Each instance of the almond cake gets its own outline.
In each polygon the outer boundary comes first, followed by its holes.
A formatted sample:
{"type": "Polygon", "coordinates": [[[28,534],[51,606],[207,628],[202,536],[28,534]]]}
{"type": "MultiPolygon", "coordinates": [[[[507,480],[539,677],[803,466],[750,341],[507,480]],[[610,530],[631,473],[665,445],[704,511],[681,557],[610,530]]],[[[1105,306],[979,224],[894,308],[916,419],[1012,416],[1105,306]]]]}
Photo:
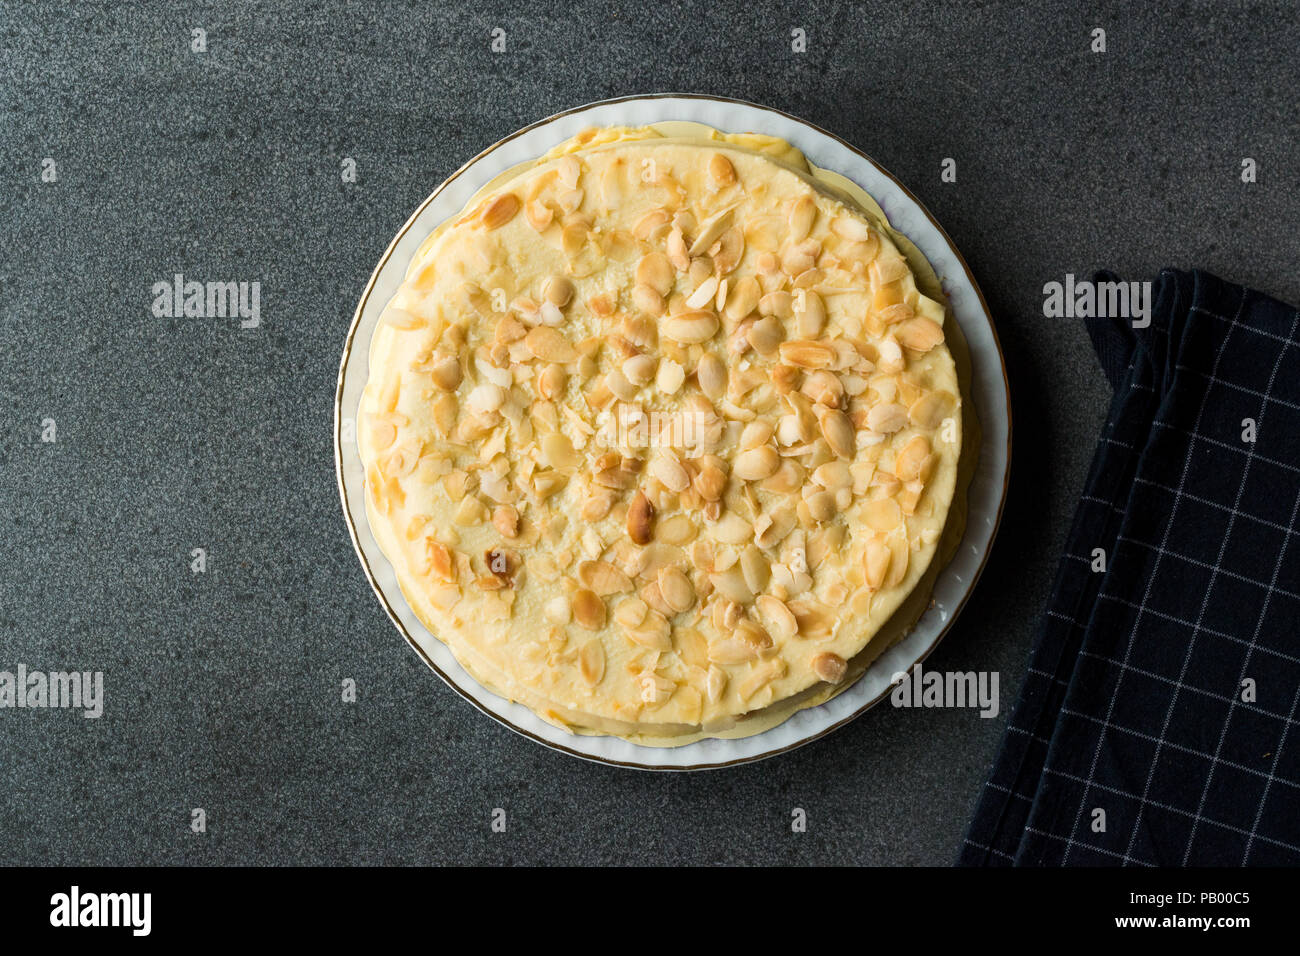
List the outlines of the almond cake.
{"type": "Polygon", "coordinates": [[[751,134],[728,135],[690,123],[590,130],[493,181],[423,243],[374,335],[358,433],[371,526],[416,614],[479,683],[574,732],[612,734],[656,745],[758,732],[841,691],[916,621],[964,523],[963,431],[973,427],[952,349],[954,325],[934,272],[863,192],[821,176],[785,141],[751,134]]]}

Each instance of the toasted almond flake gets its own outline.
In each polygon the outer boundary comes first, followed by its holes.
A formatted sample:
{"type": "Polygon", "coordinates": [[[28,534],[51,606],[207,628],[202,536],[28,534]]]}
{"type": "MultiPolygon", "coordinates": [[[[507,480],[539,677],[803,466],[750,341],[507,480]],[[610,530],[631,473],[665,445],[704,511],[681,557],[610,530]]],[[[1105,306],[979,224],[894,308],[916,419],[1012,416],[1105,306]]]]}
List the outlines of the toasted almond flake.
{"type": "Polygon", "coordinates": [[[512,193],[505,193],[496,197],[485,206],[481,215],[481,222],[488,230],[495,230],[507,224],[517,214],[521,207],[521,203],[518,197],[512,193]]]}
{"type": "Polygon", "coordinates": [[[791,240],[796,242],[801,240],[808,235],[811,231],[817,215],[817,209],[815,201],[811,196],[806,195],[800,197],[793,202],[788,217],[788,233],[791,240]]]}
{"type": "Polygon", "coordinates": [[[600,683],[605,671],[605,655],[603,646],[599,639],[592,639],[583,645],[579,653],[579,666],[581,677],[588,685],[593,687],[600,683]]]}
{"type": "Polygon", "coordinates": [[[710,702],[717,704],[725,690],[728,680],[727,674],[719,667],[712,665],[708,667],[706,679],[706,694],[710,702]]]}
{"type": "Polygon", "coordinates": [[[929,429],[937,428],[951,412],[953,405],[951,394],[943,391],[934,391],[923,394],[909,407],[909,417],[912,423],[918,427],[929,429]]]}
{"type": "Polygon", "coordinates": [[[782,362],[801,368],[829,368],[834,362],[836,358],[835,350],[829,346],[816,341],[804,340],[794,340],[781,343],[779,351],[782,362]]]}
{"type": "Polygon", "coordinates": [[[762,619],[769,633],[783,640],[794,637],[798,630],[798,623],[794,615],[783,601],[776,597],[764,594],[759,596],[756,600],[756,608],[762,619]]]}
{"type": "Polygon", "coordinates": [[[571,280],[561,275],[553,275],[546,280],[543,286],[543,296],[546,301],[559,308],[566,306],[572,298],[574,291],[574,286],[571,280]]]}
{"type": "Polygon", "coordinates": [[[898,503],[892,498],[881,498],[868,501],[864,508],[864,515],[867,525],[876,531],[888,532],[899,526],[903,519],[898,503]]]}
{"type": "Polygon", "coordinates": [[[813,671],[819,679],[834,684],[838,684],[844,679],[847,669],[847,663],[845,659],[836,654],[829,652],[822,652],[813,657],[811,665],[813,671]]]}
{"type": "Polygon", "coordinates": [[[685,371],[681,364],[671,359],[665,359],[659,365],[656,378],[656,387],[666,395],[676,394],[685,382],[685,371]]]}
{"type": "Polygon", "coordinates": [[[712,535],[716,540],[725,544],[738,545],[743,544],[751,539],[753,532],[752,525],[743,518],[733,512],[729,512],[711,526],[712,535]]]}
{"type": "Polygon", "coordinates": [[[494,512],[492,521],[494,526],[503,537],[514,538],[518,535],[518,528],[519,518],[518,511],[511,505],[502,503],[494,512]]]}
{"type": "Polygon", "coordinates": [[[867,425],[872,431],[882,434],[892,434],[906,426],[908,419],[907,409],[900,405],[891,403],[878,405],[870,409],[867,416],[867,425]]]}
{"type": "Polygon", "coordinates": [[[701,309],[711,303],[717,291],[719,280],[718,275],[708,275],[699,285],[686,300],[687,307],[693,309],[701,309]]]}
{"type": "Polygon", "coordinates": [[[888,570],[891,554],[889,547],[882,540],[874,538],[867,541],[863,556],[865,580],[868,587],[873,590],[878,590],[883,584],[888,570]]]}
{"type": "Polygon", "coordinates": [[[758,354],[769,357],[774,356],[780,343],[784,337],[784,331],[780,322],[773,316],[769,315],[749,325],[746,334],[746,341],[758,354]]]}
{"type": "Polygon", "coordinates": [[[750,544],[741,553],[739,562],[745,582],[750,591],[756,594],[763,592],[766,588],[771,576],[771,569],[767,558],[756,545],[750,544]]]}
{"type": "Polygon", "coordinates": [[[667,296],[674,287],[676,277],[674,269],[667,256],[659,252],[649,252],[639,261],[635,273],[636,284],[648,286],[661,296],[667,296]]]}
{"type": "Polygon", "coordinates": [[[908,482],[918,479],[921,475],[922,469],[930,454],[930,443],[924,435],[915,435],[896,456],[894,469],[895,473],[900,480],[908,482]]]}
{"type": "Polygon", "coordinates": [[[536,382],[537,393],[543,398],[554,401],[563,396],[565,392],[567,381],[567,377],[562,366],[555,364],[548,364],[539,370],[536,382]]]}
{"type": "Polygon", "coordinates": [[[696,598],[695,590],[690,581],[680,569],[674,566],[666,566],[660,570],[658,577],[658,584],[661,595],[666,604],[678,613],[684,612],[694,605],[696,598]]]}
{"type": "Polygon", "coordinates": [[[758,303],[758,311],[765,316],[773,316],[782,320],[787,320],[793,317],[793,296],[789,291],[779,290],[762,295],[758,303]]]}
{"type": "Polygon", "coordinates": [[[652,525],[655,511],[653,506],[643,492],[638,489],[629,506],[627,516],[627,529],[629,536],[633,542],[639,545],[649,544],[652,539],[652,525]]]}
{"type": "Polygon", "coordinates": [[[910,545],[906,538],[902,536],[891,538],[889,542],[891,557],[889,572],[884,583],[885,587],[895,587],[901,584],[907,573],[909,563],[910,545]]]}
{"type": "Polygon", "coordinates": [[[744,663],[758,659],[758,648],[741,639],[732,637],[715,641],[710,644],[708,655],[710,662],[723,665],[744,663]]]}
{"type": "Polygon", "coordinates": [[[730,185],[736,181],[736,174],[734,166],[726,156],[719,152],[712,155],[708,164],[709,176],[716,185],[722,187],[730,185]]]}
{"type": "Polygon", "coordinates": [[[881,310],[878,314],[880,321],[886,325],[892,325],[907,321],[913,317],[913,308],[905,303],[896,303],[881,310]]]}
{"type": "Polygon", "coordinates": [[[652,476],[658,480],[669,490],[673,492],[682,492],[690,485],[690,475],[682,464],[668,450],[661,450],[651,461],[649,470],[652,476]]]}
{"type": "Polygon", "coordinates": [[[814,339],[821,334],[826,324],[827,314],[825,303],[819,294],[809,289],[805,289],[794,295],[793,310],[799,336],[803,339],[814,339]]]}
{"type": "Polygon", "coordinates": [[[645,622],[638,628],[626,631],[626,636],[633,642],[650,650],[662,653],[672,651],[671,634],[671,628],[668,624],[665,615],[651,609],[645,622]]]}
{"type": "Polygon", "coordinates": [[[814,238],[797,243],[789,243],[782,249],[780,263],[781,269],[787,276],[796,277],[814,268],[821,251],[821,244],[814,238]]]}
{"type": "Polygon", "coordinates": [[[910,270],[901,255],[886,259],[877,258],[870,266],[870,274],[872,282],[877,286],[885,285],[907,276],[910,270]]]}
{"type": "Polygon", "coordinates": [[[923,317],[915,317],[900,324],[895,333],[900,346],[922,353],[927,352],[944,341],[944,333],[942,327],[931,319],[923,317]]]}
{"type": "Polygon", "coordinates": [[[542,201],[534,199],[529,201],[525,207],[525,215],[530,226],[537,232],[542,232],[550,226],[554,219],[554,213],[552,209],[545,205],[542,201]]]}
{"type": "Polygon", "coordinates": [[[900,346],[897,341],[892,338],[887,337],[880,340],[878,344],[878,358],[876,364],[879,371],[884,373],[893,374],[903,371],[906,363],[900,346]]]}
{"type": "MultiPolygon", "coordinates": [[[[720,276],[726,276],[735,269],[743,257],[745,249],[745,242],[744,233],[737,227],[733,226],[723,232],[715,246],[710,248],[715,269],[720,276]]],[[[720,300],[717,308],[721,309],[727,300],[720,287],[720,300]]]]}
{"type": "Polygon", "coordinates": [[[703,392],[710,398],[716,401],[722,397],[725,393],[728,381],[728,375],[726,367],[720,359],[712,353],[705,353],[701,358],[697,366],[696,372],[697,380],[703,392]]]}
{"type": "Polygon", "coordinates": [[[685,344],[696,344],[706,342],[714,336],[718,329],[718,320],[712,313],[701,311],[694,311],[679,314],[665,319],[661,325],[661,332],[666,338],[685,344]]]}
{"type": "Polygon", "coordinates": [[[604,626],[606,618],[606,608],[601,598],[590,590],[581,588],[574,592],[571,598],[572,610],[574,619],[579,626],[589,630],[600,630],[604,626]]]}
{"type": "Polygon", "coordinates": [[[575,361],[577,353],[573,346],[564,335],[554,328],[543,326],[534,327],[525,337],[524,343],[530,354],[541,361],[564,363],[575,361]]]}
{"type": "Polygon", "coordinates": [[[844,458],[852,458],[856,451],[855,431],[852,422],[846,414],[837,410],[828,410],[822,413],[820,421],[822,433],[831,449],[837,456],[844,458]]]}
{"type": "Polygon", "coordinates": [[[867,224],[860,219],[844,216],[835,218],[830,227],[832,232],[841,237],[852,242],[865,242],[871,235],[871,231],[867,224]]]}
{"type": "Polygon", "coordinates": [[[742,320],[754,311],[758,306],[762,293],[761,287],[756,279],[751,276],[746,276],[735,283],[728,295],[725,311],[727,318],[734,322],[742,320]]]}
{"type": "Polygon", "coordinates": [[[630,597],[621,601],[614,610],[614,617],[617,623],[626,629],[633,629],[638,627],[645,621],[648,611],[647,603],[636,597],[630,597]]]}
{"type": "Polygon", "coordinates": [[[768,445],[744,451],[736,457],[732,471],[737,478],[743,481],[756,481],[764,479],[775,473],[780,464],[780,457],[775,448],[768,445]]]}
{"type": "Polygon", "coordinates": [[[801,390],[810,400],[816,404],[832,408],[842,408],[845,403],[845,390],[839,377],[830,371],[820,369],[813,371],[806,376],[801,390]]]}
{"type": "Polygon", "coordinates": [[[629,592],[634,588],[631,579],[620,569],[604,560],[588,560],[581,563],[578,568],[578,576],[580,581],[595,594],[602,597],[612,594],[629,592]]]}
{"type": "Polygon", "coordinates": [[[432,381],[439,388],[445,391],[452,392],[458,388],[462,381],[463,375],[460,361],[453,356],[445,355],[435,358],[429,370],[432,381]]]}
{"type": "Polygon", "coordinates": [[[706,252],[711,245],[716,241],[731,224],[733,209],[729,207],[712,215],[701,224],[698,232],[688,251],[688,255],[692,257],[698,256],[706,252]]]}
{"type": "Polygon", "coordinates": [[[633,235],[639,240],[648,240],[656,231],[670,222],[671,218],[668,212],[663,209],[653,209],[640,218],[633,227],[633,235]]]}

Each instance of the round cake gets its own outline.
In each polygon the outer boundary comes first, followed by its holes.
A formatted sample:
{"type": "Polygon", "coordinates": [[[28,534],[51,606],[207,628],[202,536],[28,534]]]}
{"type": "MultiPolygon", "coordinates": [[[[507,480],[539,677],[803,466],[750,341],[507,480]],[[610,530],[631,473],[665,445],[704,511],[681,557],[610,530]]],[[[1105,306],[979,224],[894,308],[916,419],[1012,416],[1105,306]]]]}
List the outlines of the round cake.
{"type": "Polygon", "coordinates": [[[964,436],[962,390],[945,332],[953,327],[936,280],[917,253],[875,211],[813,173],[788,143],[766,137],[640,129],[591,129],[525,167],[500,176],[423,243],[373,340],[358,433],[371,526],[414,611],[471,675],[496,692],[571,730],[662,743],[757,731],[842,689],[913,622],[927,601],[942,540],[950,537],[964,436]]]}

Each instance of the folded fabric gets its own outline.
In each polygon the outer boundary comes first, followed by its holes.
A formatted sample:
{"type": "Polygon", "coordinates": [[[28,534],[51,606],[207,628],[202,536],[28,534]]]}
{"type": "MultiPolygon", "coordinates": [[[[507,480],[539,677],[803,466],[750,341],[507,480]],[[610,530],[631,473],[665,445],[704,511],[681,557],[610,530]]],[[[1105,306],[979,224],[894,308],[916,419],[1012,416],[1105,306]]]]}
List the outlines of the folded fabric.
{"type": "Polygon", "coordinates": [[[1300,315],[1294,308],[1204,273],[1166,270],[1156,282],[1150,325],[1142,329],[1123,319],[1089,319],[1089,332],[1115,394],[1035,642],[1028,674],[958,860],[960,865],[1275,865],[1300,863],[1300,411],[1300,315]]]}

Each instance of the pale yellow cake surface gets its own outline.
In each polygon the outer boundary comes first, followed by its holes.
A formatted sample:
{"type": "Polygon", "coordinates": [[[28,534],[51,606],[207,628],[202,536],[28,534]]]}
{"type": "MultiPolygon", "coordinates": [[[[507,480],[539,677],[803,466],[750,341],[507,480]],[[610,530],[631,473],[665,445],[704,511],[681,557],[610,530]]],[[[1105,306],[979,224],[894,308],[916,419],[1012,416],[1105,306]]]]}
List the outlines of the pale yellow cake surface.
{"type": "Polygon", "coordinates": [[[887,642],[896,641],[927,604],[941,545],[951,548],[965,511],[953,503],[963,466],[963,417],[971,424],[946,332],[955,331],[929,266],[864,203],[812,176],[794,148],[771,138],[648,128],[591,131],[495,181],[423,244],[374,338],[358,436],[372,528],[415,612],[478,681],[562,727],[659,743],[758,731],[850,684],[887,642]]]}

